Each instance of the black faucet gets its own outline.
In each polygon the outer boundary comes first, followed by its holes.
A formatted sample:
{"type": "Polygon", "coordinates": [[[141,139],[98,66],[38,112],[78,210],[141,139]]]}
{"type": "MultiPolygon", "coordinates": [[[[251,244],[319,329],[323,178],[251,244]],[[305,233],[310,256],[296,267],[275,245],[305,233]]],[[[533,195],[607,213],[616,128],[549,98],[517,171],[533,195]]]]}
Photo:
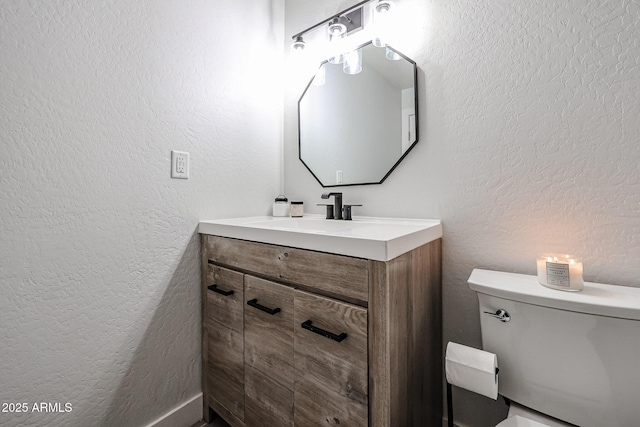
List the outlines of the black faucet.
{"type": "Polygon", "coordinates": [[[332,193],[323,193],[321,197],[323,199],[328,199],[332,196],[334,196],[334,215],[335,215],[334,219],[339,220],[343,219],[342,214],[342,193],[336,192],[337,193],[330,192],[332,193]]]}

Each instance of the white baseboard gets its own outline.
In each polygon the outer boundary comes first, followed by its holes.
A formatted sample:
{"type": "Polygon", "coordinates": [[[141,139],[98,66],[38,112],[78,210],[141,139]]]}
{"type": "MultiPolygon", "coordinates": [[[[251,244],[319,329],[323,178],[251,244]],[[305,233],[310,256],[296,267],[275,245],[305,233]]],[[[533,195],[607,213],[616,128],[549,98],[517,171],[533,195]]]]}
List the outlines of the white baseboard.
{"type": "Polygon", "coordinates": [[[199,393],[184,403],[170,411],[156,420],[147,425],[146,427],[190,427],[203,418],[203,394],[199,393]]]}

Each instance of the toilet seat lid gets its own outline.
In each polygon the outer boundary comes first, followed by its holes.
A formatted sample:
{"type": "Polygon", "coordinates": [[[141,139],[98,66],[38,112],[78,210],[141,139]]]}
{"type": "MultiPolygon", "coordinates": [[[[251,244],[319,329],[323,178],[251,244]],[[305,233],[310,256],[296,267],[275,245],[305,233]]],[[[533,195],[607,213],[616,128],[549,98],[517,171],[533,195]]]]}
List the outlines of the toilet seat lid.
{"type": "Polygon", "coordinates": [[[548,427],[548,425],[522,417],[518,415],[514,415],[510,417],[499,423],[496,427],[548,427]]]}

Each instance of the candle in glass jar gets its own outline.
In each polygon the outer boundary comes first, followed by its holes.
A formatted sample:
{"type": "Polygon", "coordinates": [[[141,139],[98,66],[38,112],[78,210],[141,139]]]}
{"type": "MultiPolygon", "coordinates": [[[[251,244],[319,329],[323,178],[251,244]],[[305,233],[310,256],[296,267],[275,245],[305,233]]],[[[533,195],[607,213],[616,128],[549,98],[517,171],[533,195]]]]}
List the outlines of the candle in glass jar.
{"type": "Polygon", "coordinates": [[[582,290],[584,286],[583,277],[583,265],[580,260],[568,255],[544,255],[537,258],[537,270],[539,283],[550,288],[569,291],[578,291],[582,290]]]}

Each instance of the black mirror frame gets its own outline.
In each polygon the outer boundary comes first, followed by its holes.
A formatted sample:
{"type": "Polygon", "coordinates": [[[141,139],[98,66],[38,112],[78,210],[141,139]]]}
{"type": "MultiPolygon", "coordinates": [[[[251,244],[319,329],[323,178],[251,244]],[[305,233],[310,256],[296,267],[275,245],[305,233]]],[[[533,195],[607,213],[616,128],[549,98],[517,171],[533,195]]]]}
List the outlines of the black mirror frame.
{"type": "MultiPolygon", "coordinates": [[[[417,67],[416,62],[406,56],[392,47],[388,46],[387,47],[414,66],[413,67],[414,91],[415,114],[416,116],[415,125],[415,140],[411,145],[383,177],[380,181],[376,182],[353,183],[347,184],[325,185],[304,161],[301,156],[301,135],[300,124],[301,116],[300,111],[301,109],[300,104],[306,93],[309,89],[315,77],[315,74],[308,83],[298,101],[298,151],[299,159],[307,169],[323,188],[338,187],[343,187],[361,185],[371,185],[382,184],[414,147],[419,142],[419,123],[417,67]]],[[[358,49],[362,48],[372,43],[370,41],[359,46],[358,49]]],[[[319,69],[329,61],[324,60],[317,69],[319,69]]]]}

